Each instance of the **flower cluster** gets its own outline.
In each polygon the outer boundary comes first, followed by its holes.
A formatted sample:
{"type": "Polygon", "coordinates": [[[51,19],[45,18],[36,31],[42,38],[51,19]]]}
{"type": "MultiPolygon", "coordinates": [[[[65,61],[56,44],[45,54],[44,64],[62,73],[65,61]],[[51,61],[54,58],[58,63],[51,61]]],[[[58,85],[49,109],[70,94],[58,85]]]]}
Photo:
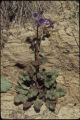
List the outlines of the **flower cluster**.
{"type": "Polygon", "coordinates": [[[38,27],[39,26],[41,26],[45,24],[49,24],[49,27],[53,28],[53,25],[50,19],[48,19],[41,17],[44,12],[44,10],[43,8],[40,12],[41,13],[39,13],[36,12],[32,14],[33,18],[37,20],[38,27]]]}

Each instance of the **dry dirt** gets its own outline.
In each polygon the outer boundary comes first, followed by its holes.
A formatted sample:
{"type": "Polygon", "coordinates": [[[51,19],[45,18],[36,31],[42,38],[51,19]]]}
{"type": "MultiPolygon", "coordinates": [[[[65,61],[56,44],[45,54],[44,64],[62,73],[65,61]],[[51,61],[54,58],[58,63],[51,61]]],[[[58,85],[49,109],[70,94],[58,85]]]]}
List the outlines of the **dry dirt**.
{"type": "MultiPolygon", "coordinates": [[[[1,117],[7,119],[57,119],[76,119],[80,118],[80,106],[79,85],[79,48],[76,43],[76,40],[79,45],[79,27],[78,22],[75,18],[71,19],[69,18],[71,14],[75,11],[73,6],[71,10],[66,7],[66,3],[62,1],[62,6],[63,10],[60,15],[60,11],[59,14],[54,13],[45,13],[45,17],[49,17],[54,21],[54,28],[49,30],[51,36],[44,41],[42,41],[41,46],[45,47],[44,48],[44,55],[48,57],[48,63],[40,67],[43,68],[44,66],[47,70],[47,71],[51,70],[55,70],[55,69],[59,71],[59,76],[57,79],[58,84],[64,88],[67,92],[66,96],[61,98],[59,98],[56,108],[55,112],[51,112],[45,107],[45,103],[42,107],[40,113],[36,113],[33,108],[33,106],[28,110],[27,111],[23,111],[23,105],[15,106],[14,103],[14,97],[16,93],[14,88],[17,83],[18,77],[20,71],[24,71],[27,69],[27,65],[30,61],[34,60],[34,55],[33,51],[29,48],[30,44],[25,43],[26,38],[29,36],[35,36],[35,31],[31,24],[29,23],[23,25],[25,26],[18,26],[17,24],[13,24],[11,25],[9,30],[5,30],[4,29],[3,34],[7,40],[1,52],[1,74],[7,78],[13,85],[13,87],[6,93],[1,93],[1,117]],[[24,62],[26,64],[26,68],[25,69],[21,69],[15,66],[18,61],[24,62]],[[75,24],[74,20],[75,21],[77,22],[75,24]]],[[[59,8],[61,3],[56,1],[55,3],[59,8]]],[[[74,2],[70,2],[70,3],[72,7],[74,2]]],[[[78,5],[78,3],[75,4],[78,5]]]]}

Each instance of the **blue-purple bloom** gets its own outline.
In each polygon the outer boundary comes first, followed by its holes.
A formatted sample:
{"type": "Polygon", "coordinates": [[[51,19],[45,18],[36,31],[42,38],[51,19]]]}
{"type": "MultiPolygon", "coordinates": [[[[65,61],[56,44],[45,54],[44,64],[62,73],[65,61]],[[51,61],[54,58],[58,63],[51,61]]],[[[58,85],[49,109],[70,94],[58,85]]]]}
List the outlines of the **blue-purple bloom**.
{"type": "Polygon", "coordinates": [[[33,18],[37,18],[38,17],[38,13],[34,13],[32,14],[33,18]]]}
{"type": "Polygon", "coordinates": [[[44,18],[40,18],[38,21],[38,23],[40,26],[44,24],[45,24],[45,19],[44,18]]]}
{"type": "Polygon", "coordinates": [[[45,19],[45,23],[49,24],[49,27],[53,28],[53,25],[50,19],[45,19]]]}
{"type": "Polygon", "coordinates": [[[41,16],[44,12],[44,10],[43,8],[40,12],[40,13],[35,12],[35,13],[32,14],[33,18],[37,19],[37,21],[36,21],[39,26],[46,24],[49,24],[49,27],[53,28],[53,25],[50,19],[46,19],[41,17],[40,14],[41,16]]]}
{"type": "Polygon", "coordinates": [[[45,24],[48,23],[46,24],[50,24],[50,20],[49,19],[45,19],[45,24]]]}
{"type": "Polygon", "coordinates": [[[53,24],[52,24],[50,19],[48,19],[40,18],[38,21],[38,25],[40,26],[45,24],[49,24],[49,27],[53,28],[53,24]]]}
{"type": "Polygon", "coordinates": [[[48,19],[41,18],[38,20],[38,24],[41,25],[46,24],[50,24],[50,20],[48,19]]]}

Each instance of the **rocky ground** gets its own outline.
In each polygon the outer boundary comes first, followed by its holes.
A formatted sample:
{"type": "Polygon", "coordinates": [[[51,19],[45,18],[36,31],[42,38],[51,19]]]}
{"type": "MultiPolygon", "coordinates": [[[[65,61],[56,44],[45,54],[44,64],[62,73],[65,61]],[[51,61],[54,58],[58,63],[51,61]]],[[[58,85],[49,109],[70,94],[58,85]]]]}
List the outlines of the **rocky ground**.
{"type": "Polygon", "coordinates": [[[51,112],[45,107],[45,103],[42,107],[40,113],[36,113],[33,108],[33,106],[28,110],[27,111],[23,111],[23,109],[22,105],[16,106],[14,104],[14,97],[16,93],[14,88],[17,83],[18,79],[19,72],[22,71],[26,71],[27,69],[27,64],[31,62],[30,61],[34,60],[34,55],[33,51],[29,48],[30,46],[29,44],[25,43],[26,38],[30,36],[35,36],[35,31],[32,25],[33,24],[28,23],[23,26],[19,26],[16,24],[11,24],[10,29],[8,30],[3,30],[3,35],[7,42],[5,44],[3,49],[2,47],[1,56],[1,74],[7,78],[13,85],[13,87],[6,93],[2,93],[1,96],[1,117],[7,119],[57,119],[76,119],[80,118],[80,105],[79,100],[80,102],[79,89],[79,48],[77,44],[78,43],[79,45],[79,28],[78,21],[77,19],[73,17],[72,19],[71,15],[75,12],[76,13],[75,7],[73,7],[74,3],[76,3],[76,6],[78,6],[77,2],[70,2],[71,7],[72,5],[72,9],[68,8],[66,3],[65,2],[61,2],[62,3],[55,1],[56,7],[59,11],[61,6],[63,12],[57,11],[58,14],[55,13],[57,12],[53,12],[49,14],[49,12],[44,14],[46,18],[47,17],[50,17],[53,22],[54,20],[54,28],[50,30],[49,29],[50,35],[51,36],[44,41],[42,41],[41,46],[43,46],[44,50],[44,54],[47,58],[48,56],[48,63],[40,67],[43,68],[44,66],[47,70],[47,71],[51,70],[55,70],[55,69],[59,71],[59,76],[57,79],[58,84],[64,88],[65,90],[66,88],[67,93],[65,97],[59,98],[56,108],[55,112],[51,112]],[[15,63],[20,62],[25,64],[25,68],[24,69],[20,69],[15,63]]]}

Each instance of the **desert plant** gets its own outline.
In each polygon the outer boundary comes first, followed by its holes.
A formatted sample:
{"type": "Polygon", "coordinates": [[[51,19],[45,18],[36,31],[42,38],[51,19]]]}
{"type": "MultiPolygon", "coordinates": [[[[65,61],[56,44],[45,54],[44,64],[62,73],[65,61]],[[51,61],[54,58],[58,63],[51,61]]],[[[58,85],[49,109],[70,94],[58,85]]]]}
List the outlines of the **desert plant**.
{"type": "Polygon", "coordinates": [[[33,103],[34,105],[34,109],[38,112],[39,112],[41,107],[43,104],[43,102],[45,102],[47,107],[52,111],[56,109],[55,108],[57,101],[58,98],[64,96],[66,92],[65,91],[65,90],[57,86],[56,78],[58,77],[58,71],[56,70],[47,72],[45,69],[40,70],[40,65],[46,62],[47,62],[47,58],[42,55],[41,52],[43,52],[43,48],[40,47],[40,44],[42,39],[40,38],[39,37],[39,29],[40,27],[45,25],[48,24],[48,27],[53,28],[53,25],[50,19],[43,18],[42,16],[44,12],[44,9],[41,10],[43,11],[39,11],[38,13],[33,13],[32,16],[35,20],[35,24],[37,29],[36,36],[36,38],[32,40],[28,37],[27,42],[30,43],[34,51],[35,55],[35,61],[32,61],[32,65],[31,63],[28,68],[30,69],[25,73],[20,73],[19,76],[18,86],[15,87],[16,91],[18,94],[19,95],[15,96],[14,101],[16,104],[21,103],[23,103],[23,106],[24,110],[25,110],[31,106],[33,103]]]}

